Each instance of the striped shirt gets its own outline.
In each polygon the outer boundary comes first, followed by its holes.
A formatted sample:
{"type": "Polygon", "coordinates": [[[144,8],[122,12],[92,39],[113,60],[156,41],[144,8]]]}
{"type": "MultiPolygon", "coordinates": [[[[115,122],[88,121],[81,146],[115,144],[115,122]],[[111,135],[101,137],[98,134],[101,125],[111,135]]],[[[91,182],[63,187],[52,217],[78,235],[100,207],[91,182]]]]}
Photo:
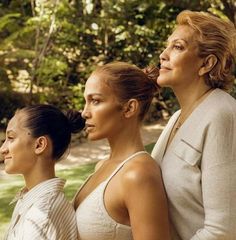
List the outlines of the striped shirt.
{"type": "Polygon", "coordinates": [[[9,240],[74,240],[78,239],[78,236],[76,224],[75,213],[73,207],[66,199],[63,192],[63,188],[66,181],[58,178],[52,178],[54,179],[47,180],[37,185],[28,192],[25,187],[15,198],[17,201],[8,230],[4,239],[9,240]]]}

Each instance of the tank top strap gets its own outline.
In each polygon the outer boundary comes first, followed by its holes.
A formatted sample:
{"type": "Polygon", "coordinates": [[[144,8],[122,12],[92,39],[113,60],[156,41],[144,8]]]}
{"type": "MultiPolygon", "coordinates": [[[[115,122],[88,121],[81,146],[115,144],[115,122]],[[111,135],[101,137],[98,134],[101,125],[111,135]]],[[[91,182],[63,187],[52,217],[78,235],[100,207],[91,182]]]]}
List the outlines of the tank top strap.
{"type": "Polygon", "coordinates": [[[143,154],[149,154],[145,151],[139,151],[133,154],[127,158],[117,166],[117,167],[108,178],[105,182],[106,182],[106,184],[110,181],[113,176],[123,167],[125,163],[126,163],[130,160],[138,155],[143,154]]]}

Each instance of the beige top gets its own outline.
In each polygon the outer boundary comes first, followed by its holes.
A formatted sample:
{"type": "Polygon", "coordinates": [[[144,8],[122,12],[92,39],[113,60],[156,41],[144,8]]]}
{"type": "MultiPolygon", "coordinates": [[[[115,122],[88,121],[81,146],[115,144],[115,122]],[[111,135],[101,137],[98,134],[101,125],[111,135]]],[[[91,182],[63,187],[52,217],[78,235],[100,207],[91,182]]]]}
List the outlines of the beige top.
{"type": "MultiPolygon", "coordinates": [[[[110,177],[103,182],[93,191],[86,197],[78,207],[76,211],[76,217],[80,240],[131,240],[133,239],[132,235],[132,231],[130,226],[124,225],[117,222],[113,219],[111,217],[107,211],[104,202],[104,196],[105,190],[109,182],[124,165],[124,164],[132,159],[136,156],[143,153],[148,154],[144,151],[140,151],[132,155],[122,162],[114,171],[110,176],[110,177]]],[[[87,180],[84,184],[86,184],[87,180]]],[[[82,189],[83,185],[80,189],[82,189]]]]}
{"type": "Polygon", "coordinates": [[[152,155],[160,164],[169,203],[169,209],[171,222],[172,240],[236,240],[236,100],[220,89],[216,89],[206,97],[192,113],[179,129],[172,141],[166,150],[167,141],[171,131],[180,113],[180,110],[172,116],[157,142],[153,150],[152,155]]]}

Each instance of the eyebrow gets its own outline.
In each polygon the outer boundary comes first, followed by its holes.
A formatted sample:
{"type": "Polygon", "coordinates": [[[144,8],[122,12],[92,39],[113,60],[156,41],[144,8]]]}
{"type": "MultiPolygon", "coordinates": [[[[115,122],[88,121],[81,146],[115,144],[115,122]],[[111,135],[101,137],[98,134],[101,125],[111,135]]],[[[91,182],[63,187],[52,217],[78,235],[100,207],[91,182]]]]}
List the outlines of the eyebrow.
{"type": "Polygon", "coordinates": [[[15,131],[14,131],[10,129],[11,130],[7,130],[6,133],[7,134],[11,133],[15,133],[15,131]]]}
{"type": "MultiPolygon", "coordinates": [[[[174,42],[174,43],[178,41],[182,41],[186,43],[187,45],[188,43],[188,41],[184,39],[180,38],[175,38],[177,39],[174,39],[170,42],[174,42]]],[[[170,41],[170,39],[168,39],[167,42],[168,44],[170,41]]]]}
{"type": "Polygon", "coordinates": [[[96,95],[100,96],[104,96],[102,94],[98,93],[89,93],[88,95],[84,95],[85,98],[85,96],[90,97],[96,95]]]}

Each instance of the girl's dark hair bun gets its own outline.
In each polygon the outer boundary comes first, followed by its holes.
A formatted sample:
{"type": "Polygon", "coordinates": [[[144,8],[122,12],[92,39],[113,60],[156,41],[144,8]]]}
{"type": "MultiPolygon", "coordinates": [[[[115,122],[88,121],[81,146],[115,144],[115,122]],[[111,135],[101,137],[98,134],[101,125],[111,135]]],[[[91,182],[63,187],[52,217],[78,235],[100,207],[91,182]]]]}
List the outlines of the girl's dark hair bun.
{"type": "Polygon", "coordinates": [[[150,82],[152,85],[154,92],[158,90],[160,88],[158,84],[157,83],[157,79],[159,75],[159,68],[156,66],[152,65],[150,66],[149,66],[143,69],[142,70],[148,78],[150,81],[150,82]]]}
{"type": "Polygon", "coordinates": [[[77,133],[81,131],[85,126],[85,119],[82,118],[81,113],[81,112],[74,110],[68,110],[66,113],[66,117],[67,117],[71,133],[77,133]]]}

